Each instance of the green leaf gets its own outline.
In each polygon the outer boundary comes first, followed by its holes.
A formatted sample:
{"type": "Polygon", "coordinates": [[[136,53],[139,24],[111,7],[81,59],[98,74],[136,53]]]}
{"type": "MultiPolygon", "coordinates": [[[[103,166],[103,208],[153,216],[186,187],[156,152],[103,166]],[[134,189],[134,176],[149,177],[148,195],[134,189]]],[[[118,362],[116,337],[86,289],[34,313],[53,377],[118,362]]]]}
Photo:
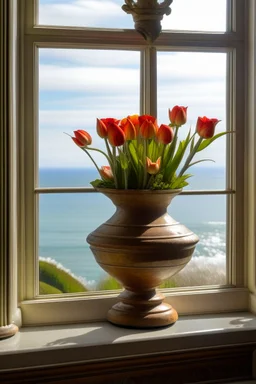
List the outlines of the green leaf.
{"type": "Polygon", "coordinates": [[[183,187],[188,185],[188,182],[187,184],[186,180],[193,175],[190,174],[187,174],[183,175],[179,177],[175,177],[171,183],[171,187],[172,189],[176,189],[183,188],[183,187]]]}
{"type": "Polygon", "coordinates": [[[194,145],[195,136],[193,135],[192,139],[191,140],[190,149],[190,153],[193,151],[194,145]]]}
{"type": "Polygon", "coordinates": [[[121,168],[125,170],[128,169],[129,163],[127,158],[125,154],[121,151],[119,151],[119,158],[121,166],[121,168]]]}
{"type": "Polygon", "coordinates": [[[190,141],[190,130],[185,140],[181,141],[175,154],[172,160],[171,158],[168,163],[164,172],[164,180],[167,181],[171,181],[174,175],[182,160],[188,145],[190,141]]]}
{"type": "Polygon", "coordinates": [[[214,136],[212,138],[203,140],[201,144],[199,146],[196,152],[197,152],[201,151],[207,147],[214,141],[220,137],[229,133],[233,133],[235,132],[228,131],[226,132],[222,132],[218,134],[217,134],[214,136]]]}
{"type": "Polygon", "coordinates": [[[139,162],[137,152],[136,150],[133,142],[130,142],[129,145],[129,151],[131,155],[131,157],[135,164],[135,166],[138,166],[138,160],[139,162]]]}
{"type": "Polygon", "coordinates": [[[97,179],[89,183],[95,188],[116,188],[114,182],[115,181],[108,181],[97,179]]]}
{"type": "Polygon", "coordinates": [[[207,161],[216,162],[214,160],[210,159],[201,159],[203,160],[199,160],[192,163],[188,165],[187,169],[192,166],[198,163],[207,161]]]}

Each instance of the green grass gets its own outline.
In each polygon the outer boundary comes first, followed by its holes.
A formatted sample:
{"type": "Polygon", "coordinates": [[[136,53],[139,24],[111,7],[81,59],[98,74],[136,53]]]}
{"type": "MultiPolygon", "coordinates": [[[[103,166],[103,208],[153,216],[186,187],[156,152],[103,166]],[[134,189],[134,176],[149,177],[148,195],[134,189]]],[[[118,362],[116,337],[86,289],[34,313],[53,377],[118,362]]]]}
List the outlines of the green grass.
{"type": "Polygon", "coordinates": [[[99,282],[96,289],[99,290],[112,290],[121,289],[122,287],[122,285],[112,277],[111,276],[107,276],[109,277],[103,279],[103,280],[99,282]]]}
{"type": "MultiPolygon", "coordinates": [[[[66,271],[60,269],[54,264],[44,260],[39,260],[39,265],[40,294],[55,294],[68,293],[85,292],[89,290],[85,286],[66,271]]],[[[115,290],[122,289],[122,285],[116,280],[112,277],[108,276],[98,283],[96,290],[100,290],[104,291],[109,290],[115,290]]],[[[175,288],[176,284],[171,280],[165,280],[159,288],[175,288]]]]}
{"type": "Polygon", "coordinates": [[[39,290],[41,295],[46,294],[59,294],[63,293],[63,292],[56,288],[52,286],[41,281],[39,283],[39,290]]]}
{"type": "Polygon", "coordinates": [[[46,294],[53,293],[52,288],[58,289],[59,293],[69,293],[84,292],[88,290],[84,285],[72,276],[67,272],[59,268],[55,265],[43,260],[39,260],[39,279],[40,283],[44,283],[44,285],[40,284],[40,294],[46,294]],[[41,285],[42,285],[42,293],[41,290],[41,285]]]}
{"type": "Polygon", "coordinates": [[[158,287],[163,289],[166,288],[175,288],[178,286],[171,280],[167,280],[165,281],[158,287]]]}

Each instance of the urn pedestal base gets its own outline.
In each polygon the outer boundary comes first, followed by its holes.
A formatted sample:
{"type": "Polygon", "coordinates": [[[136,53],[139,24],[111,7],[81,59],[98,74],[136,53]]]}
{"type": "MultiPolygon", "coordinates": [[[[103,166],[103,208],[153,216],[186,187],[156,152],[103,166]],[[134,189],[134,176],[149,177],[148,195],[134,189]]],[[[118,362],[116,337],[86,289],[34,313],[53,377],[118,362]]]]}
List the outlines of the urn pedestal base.
{"type": "Polygon", "coordinates": [[[137,293],[126,290],[119,295],[120,302],[114,305],[108,312],[107,319],[112,323],[120,326],[138,328],[153,328],[169,326],[177,321],[178,315],[175,309],[170,305],[164,302],[163,301],[165,296],[153,289],[144,293],[137,293]]]}

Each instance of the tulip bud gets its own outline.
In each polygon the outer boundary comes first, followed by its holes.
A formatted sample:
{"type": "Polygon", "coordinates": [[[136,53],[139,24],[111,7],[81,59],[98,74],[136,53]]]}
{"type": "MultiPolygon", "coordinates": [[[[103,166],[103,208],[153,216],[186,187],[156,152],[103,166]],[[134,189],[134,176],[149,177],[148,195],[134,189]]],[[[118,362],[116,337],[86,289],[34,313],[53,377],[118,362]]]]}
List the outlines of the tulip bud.
{"type": "Polygon", "coordinates": [[[169,118],[173,126],[180,126],[186,123],[187,119],[187,107],[179,106],[174,106],[172,110],[169,109],[169,118]]]}
{"type": "Polygon", "coordinates": [[[126,141],[127,140],[134,140],[136,137],[136,130],[134,126],[134,125],[129,118],[122,119],[120,125],[125,134],[126,141]]]}
{"type": "Polygon", "coordinates": [[[146,160],[146,164],[147,172],[152,175],[157,174],[159,172],[161,163],[161,157],[158,158],[156,162],[152,162],[147,156],[146,160]]]}
{"type": "Polygon", "coordinates": [[[114,179],[114,178],[111,167],[109,166],[102,166],[100,170],[100,174],[102,178],[106,181],[110,181],[114,179]]]}
{"type": "Polygon", "coordinates": [[[108,131],[106,126],[104,122],[101,120],[97,118],[97,123],[96,127],[98,135],[102,138],[106,138],[108,135],[108,131]]]}
{"type": "Polygon", "coordinates": [[[108,125],[108,139],[111,145],[117,147],[123,145],[125,141],[125,135],[123,131],[117,124],[113,123],[108,125]]]}
{"type": "Polygon", "coordinates": [[[148,120],[144,120],[144,121],[140,127],[140,133],[143,138],[148,139],[155,137],[156,134],[158,129],[157,127],[152,121],[148,120]]]}
{"type": "Polygon", "coordinates": [[[220,120],[213,118],[208,118],[205,116],[203,117],[198,117],[197,123],[196,126],[196,131],[200,137],[205,138],[203,139],[208,139],[214,136],[215,128],[215,127],[220,120]]]}
{"type": "Polygon", "coordinates": [[[92,143],[92,139],[89,133],[83,130],[75,130],[74,133],[75,137],[72,137],[72,139],[75,143],[77,145],[82,148],[83,148],[91,144],[92,143]]]}
{"type": "Polygon", "coordinates": [[[163,144],[168,144],[172,142],[174,135],[173,129],[167,125],[162,124],[159,129],[157,133],[157,137],[158,141],[159,142],[163,144]]]}

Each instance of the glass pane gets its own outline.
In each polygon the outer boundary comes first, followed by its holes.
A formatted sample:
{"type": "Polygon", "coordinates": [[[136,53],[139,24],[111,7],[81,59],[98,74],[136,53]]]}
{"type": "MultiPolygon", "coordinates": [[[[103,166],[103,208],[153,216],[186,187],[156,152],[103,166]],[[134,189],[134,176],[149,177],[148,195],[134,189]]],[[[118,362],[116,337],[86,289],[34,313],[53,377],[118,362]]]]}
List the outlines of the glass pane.
{"type": "Polygon", "coordinates": [[[69,278],[62,274],[62,270],[70,272],[77,280],[82,282],[85,290],[97,288],[97,284],[104,278],[105,273],[97,264],[86,240],[87,235],[110,217],[114,212],[114,207],[108,199],[97,193],[84,194],[52,194],[40,195],[39,202],[39,248],[38,252],[40,263],[40,271],[41,293],[51,293],[52,287],[59,289],[63,285],[63,289],[72,290],[74,285],[76,291],[80,292],[83,289],[76,289],[76,282],[65,283],[69,278]],[[52,264],[61,269],[55,273],[50,271],[53,269],[52,264]],[[46,286],[45,284],[52,286],[50,287],[46,286]]]}
{"type": "MultiPolygon", "coordinates": [[[[134,27],[132,16],[125,13],[121,8],[125,1],[123,0],[39,0],[38,20],[41,25],[73,26],[84,27],[133,29],[134,27]]],[[[226,0],[175,0],[171,6],[172,11],[170,16],[163,16],[162,26],[164,30],[180,30],[203,31],[226,31],[226,11],[227,7],[226,0]]]]}
{"type": "Polygon", "coordinates": [[[212,285],[221,285],[226,284],[226,196],[218,195],[202,195],[198,196],[177,196],[172,202],[168,210],[170,215],[176,220],[185,225],[199,237],[199,242],[191,260],[185,268],[170,280],[174,287],[212,285]]]}
{"type": "MultiPolygon", "coordinates": [[[[216,125],[215,134],[227,130],[226,123],[226,53],[176,52],[158,52],[157,58],[158,62],[158,124],[169,123],[168,109],[176,105],[184,106],[188,106],[187,113],[187,123],[179,129],[179,139],[185,139],[190,127],[194,133],[198,116],[203,117],[216,118],[222,121],[216,125]]],[[[214,141],[209,147],[200,152],[194,157],[193,161],[208,159],[213,160],[197,164],[188,169],[187,173],[195,175],[188,179],[189,185],[185,189],[224,189],[226,184],[226,135],[214,141]]],[[[186,158],[187,154],[183,157],[186,158]]]]}
{"type": "MultiPolygon", "coordinates": [[[[104,50],[52,49],[40,49],[39,54],[40,63],[39,72],[39,186],[88,186],[90,181],[96,178],[90,176],[95,167],[86,154],[76,146],[67,134],[72,135],[74,130],[83,129],[89,132],[93,139],[92,147],[104,149],[104,140],[99,137],[96,132],[96,118],[111,117],[121,118],[132,113],[139,113],[140,65],[140,52],[128,51],[104,50]]],[[[106,159],[99,153],[90,151],[99,166],[106,165],[106,159]]]]}
{"type": "MultiPolygon", "coordinates": [[[[39,248],[38,252],[40,263],[40,294],[53,293],[90,291],[103,289],[107,290],[118,288],[114,280],[108,277],[102,269],[97,264],[86,240],[87,235],[110,217],[114,211],[114,206],[105,196],[95,193],[88,194],[60,194],[40,195],[39,202],[39,248]]],[[[226,196],[177,196],[171,204],[169,212],[174,219],[185,225],[199,236],[200,240],[192,259],[185,269],[165,283],[164,287],[192,286],[226,284],[226,196]]]]}
{"type": "Polygon", "coordinates": [[[165,16],[162,22],[162,26],[163,30],[174,30],[207,31],[224,32],[227,28],[227,1],[225,0],[174,0],[171,6],[172,11],[170,16],[165,16]]]}
{"type": "Polygon", "coordinates": [[[133,28],[134,23],[131,15],[127,15],[121,8],[124,3],[124,0],[39,0],[38,20],[41,25],[73,26],[82,27],[112,28],[129,29],[133,28]]]}

